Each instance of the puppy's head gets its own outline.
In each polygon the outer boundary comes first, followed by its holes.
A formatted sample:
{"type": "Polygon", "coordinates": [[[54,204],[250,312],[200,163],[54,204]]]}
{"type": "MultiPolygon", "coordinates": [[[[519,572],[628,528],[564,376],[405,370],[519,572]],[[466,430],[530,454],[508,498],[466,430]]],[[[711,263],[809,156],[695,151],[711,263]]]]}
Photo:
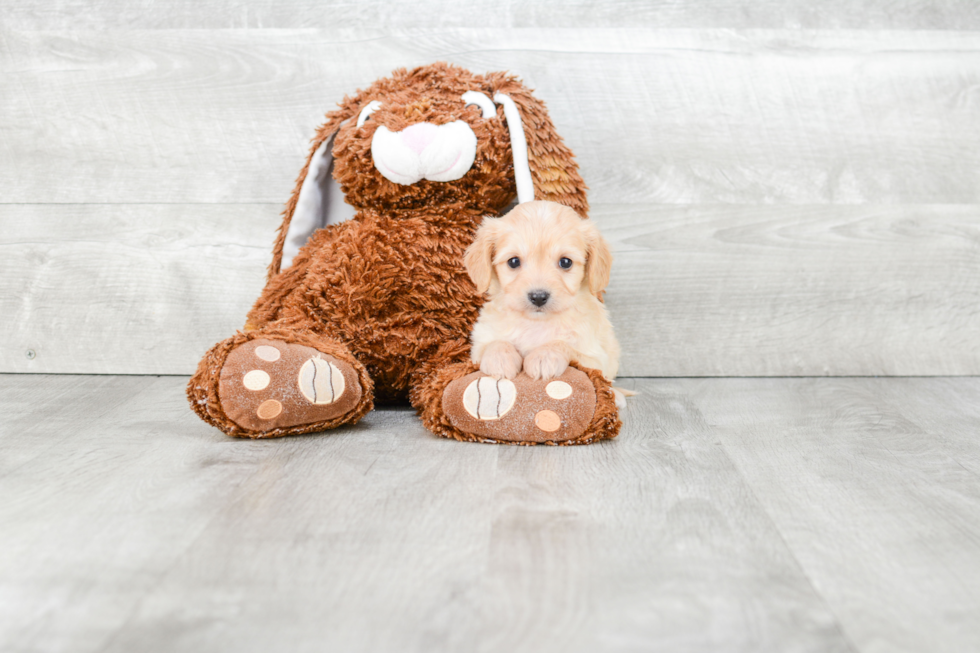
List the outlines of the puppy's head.
{"type": "Polygon", "coordinates": [[[500,219],[488,218],[480,227],[473,243],[467,250],[464,261],[467,271],[480,292],[488,292],[492,301],[502,302],[509,309],[535,318],[563,312],[571,307],[579,293],[584,292],[600,296],[608,283],[612,259],[608,245],[591,221],[583,219],[572,209],[554,202],[536,201],[520,204],[500,219]]]}

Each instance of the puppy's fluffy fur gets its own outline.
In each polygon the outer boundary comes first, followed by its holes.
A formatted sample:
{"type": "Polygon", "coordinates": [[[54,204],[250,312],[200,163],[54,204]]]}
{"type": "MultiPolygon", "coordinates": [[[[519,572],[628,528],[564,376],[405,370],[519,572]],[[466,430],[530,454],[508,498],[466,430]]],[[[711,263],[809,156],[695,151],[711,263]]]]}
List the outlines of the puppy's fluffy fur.
{"type": "Polygon", "coordinates": [[[522,370],[533,379],[547,379],[561,375],[571,361],[601,371],[607,379],[614,380],[619,366],[620,348],[600,297],[609,280],[612,257],[608,245],[591,220],[582,219],[573,209],[553,202],[535,201],[518,205],[503,217],[485,219],[465,255],[465,266],[478,290],[489,294],[472,332],[472,359],[484,373],[499,378],[513,378],[522,370]]]}

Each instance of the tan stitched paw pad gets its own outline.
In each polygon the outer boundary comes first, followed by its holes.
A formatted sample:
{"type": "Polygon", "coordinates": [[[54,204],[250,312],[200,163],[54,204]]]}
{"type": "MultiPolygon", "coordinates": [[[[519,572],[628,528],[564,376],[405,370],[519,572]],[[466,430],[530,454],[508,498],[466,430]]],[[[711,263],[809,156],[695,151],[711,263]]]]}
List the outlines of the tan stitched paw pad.
{"type": "Polygon", "coordinates": [[[596,399],[595,389],[587,374],[570,367],[558,379],[534,380],[522,373],[512,380],[502,379],[498,380],[477,371],[449,384],[443,394],[443,410],[451,423],[463,432],[492,440],[511,442],[560,442],[577,438],[585,432],[595,413],[596,399]]]}
{"type": "Polygon", "coordinates": [[[242,343],[229,354],[222,369],[219,382],[219,398],[225,414],[242,428],[261,433],[276,429],[324,421],[346,414],[359,404],[362,394],[356,372],[350,365],[310,347],[263,339],[257,339],[242,343]]]}

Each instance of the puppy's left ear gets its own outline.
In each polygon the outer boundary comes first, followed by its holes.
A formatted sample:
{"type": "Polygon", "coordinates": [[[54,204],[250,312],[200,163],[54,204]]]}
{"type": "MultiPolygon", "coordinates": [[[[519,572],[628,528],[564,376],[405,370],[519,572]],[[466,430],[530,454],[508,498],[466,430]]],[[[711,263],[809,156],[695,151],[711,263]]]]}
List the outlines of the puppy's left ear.
{"type": "Polygon", "coordinates": [[[609,246],[607,242],[595,226],[590,222],[583,222],[582,227],[585,231],[586,237],[586,277],[591,293],[601,299],[604,291],[609,282],[613,257],[609,246]]]}
{"type": "Polygon", "coordinates": [[[496,236],[496,222],[491,222],[492,218],[485,218],[483,223],[477,232],[474,241],[467,249],[464,256],[464,265],[471,279],[480,293],[488,292],[493,275],[493,268],[492,261],[494,244],[496,236]]]}

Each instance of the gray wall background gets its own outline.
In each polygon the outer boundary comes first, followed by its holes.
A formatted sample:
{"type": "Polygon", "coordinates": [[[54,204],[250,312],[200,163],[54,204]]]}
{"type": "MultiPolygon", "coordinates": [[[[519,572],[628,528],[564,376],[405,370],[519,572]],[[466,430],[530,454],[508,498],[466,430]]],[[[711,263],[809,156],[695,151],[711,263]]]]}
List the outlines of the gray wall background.
{"type": "Polygon", "coordinates": [[[624,348],[624,376],[933,375],[980,374],[980,3],[972,1],[809,1],[707,0],[700,2],[409,2],[235,1],[7,0],[0,13],[0,372],[189,374],[207,347],[237,330],[262,285],[280,212],[321,118],[344,95],[399,67],[445,60],[479,71],[508,70],[518,73],[547,103],[559,130],[576,154],[591,192],[593,215],[615,248],[616,260],[608,304],[624,348]]]}

